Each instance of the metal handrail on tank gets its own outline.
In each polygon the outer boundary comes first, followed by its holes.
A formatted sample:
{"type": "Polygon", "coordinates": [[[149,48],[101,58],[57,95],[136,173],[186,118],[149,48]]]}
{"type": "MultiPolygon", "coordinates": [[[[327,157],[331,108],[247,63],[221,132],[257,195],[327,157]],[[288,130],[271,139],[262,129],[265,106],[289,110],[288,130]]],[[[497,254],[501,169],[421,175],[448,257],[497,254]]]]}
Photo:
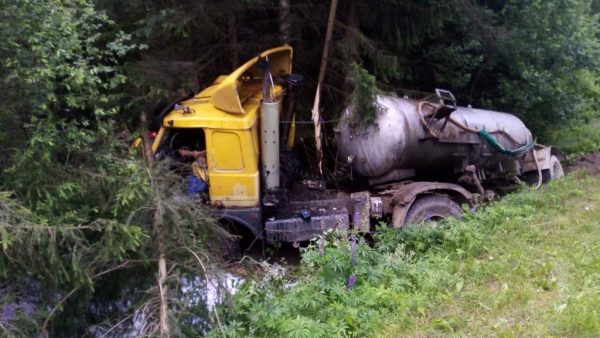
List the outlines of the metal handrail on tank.
{"type": "MultiPolygon", "coordinates": [[[[468,132],[477,133],[495,149],[500,152],[512,156],[521,156],[530,151],[532,151],[532,156],[534,160],[538,176],[538,181],[535,187],[537,189],[542,185],[542,175],[540,166],[535,149],[536,142],[533,140],[529,143],[514,149],[507,149],[499,143],[497,139],[488,131],[484,129],[478,130],[480,129],[471,128],[457,121],[450,116],[451,112],[445,119],[446,119],[442,128],[442,131],[448,121],[464,131],[468,132]]],[[[440,137],[430,126],[432,122],[435,118],[438,110],[444,106],[444,99],[443,94],[445,93],[449,94],[450,98],[454,105],[454,110],[456,110],[456,102],[454,97],[450,91],[436,89],[436,95],[440,100],[440,105],[437,105],[424,99],[417,106],[419,117],[422,125],[427,133],[436,138],[440,137]],[[428,106],[434,109],[434,111],[426,115],[423,112],[423,106],[428,106]],[[429,123],[426,119],[429,115],[430,116],[429,123]]],[[[502,130],[498,130],[494,132],[501,132],[513,142],[517,144],[521,144],[510,134],[502,130]]]]}
{"type": "MultiPolygon", "coordinates": [[[[512,135],[503,130],[489,131],[482,129],[481,130],[469,127],[452,118],[449,114],[445,119],[464,131],[478,134],[497,150],[508,155],[517,156],[521,156],[533,148],[535,141],[530,143],[521,145],[512,135]],[[521,146],[513,150],[504,148],[490,133],[502,133],[508,137],[513,142],[521,146]]],[[[451,96],[450,98],[456,108],[456,102],[451,92],[447,90],[436,89],[436,94],[434,95],[440,99],[440,104],[437,104],[424,100],[418,103],[418,111],[421,122],[425,130],[433,137],[437,138],[440,136],[430,126],[433,120],[435,119],[437,111],[443,107],[444,98],[442,94],[447,93],[451,96]],[[428,105],[435,110],[427,115],[423,114],[423,106],[428,105]],[[430,116],[429,122],[425,119],[430,116]]]]}

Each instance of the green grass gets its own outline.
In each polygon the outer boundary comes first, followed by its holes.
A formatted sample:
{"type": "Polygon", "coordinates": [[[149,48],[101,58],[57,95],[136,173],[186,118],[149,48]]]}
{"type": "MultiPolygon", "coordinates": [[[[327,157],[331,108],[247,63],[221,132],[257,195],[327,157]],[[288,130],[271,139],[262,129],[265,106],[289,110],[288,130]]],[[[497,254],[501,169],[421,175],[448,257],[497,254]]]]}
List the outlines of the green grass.
{"type": "Polygon", "coordinates": [[[474,214],[468,214],[463,221],[452,220],[446,227],[419,227],[409,232],[386,228],[379,230],[374,247],[360,239],[354,249],[346,236],[328,235],[323,249],[315,242],[305,253],[298,273],[267,281],[250,280],[242,286],[229,308],[222,312],[226,336],[284,337],[381,336],[387,337],[424,336],[600,336],[600,184],[600,179],[580,176],[553,183],[538,190],[526,190],[510,195],[474,214]],[[348,288],[349,276],[356,276],[356,284],[348,288]]]}
{"type": "Polygon", "coordinates": [[[490,213],[502,208],[510,208],[528,210],[522,217],[509,216],[495,224],[486,241],[486,250],[484,254],[462,260],[455,274],[462,281],[459,289],[449,290],[448,297],[432,306],[409,327],[401,325],[383,325],[377,336],[486,336],[514,337],[521,336],[559,336],[600,337],[600,180],[587,178],[577,180],[572,178],[537,192],[526,192],[513,195],[491,208],[490,213]]]}

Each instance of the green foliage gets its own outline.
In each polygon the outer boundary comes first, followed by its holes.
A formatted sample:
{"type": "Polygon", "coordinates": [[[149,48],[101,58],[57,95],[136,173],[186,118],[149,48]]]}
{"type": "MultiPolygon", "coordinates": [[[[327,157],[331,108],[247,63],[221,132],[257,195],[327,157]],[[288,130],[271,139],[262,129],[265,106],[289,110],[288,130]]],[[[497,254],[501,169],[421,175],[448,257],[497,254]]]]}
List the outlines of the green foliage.
{"type": "Polygon", "coordinates": [[[547,336],[598,336],[600,322],[595,310],[600,302],[595,284],[598,279],[597,268],[598,260],[590,253],[598,247],[598,217],[600,210],[595,207],[599,197],[600,181],[582,176],[557,184],[553,184],[540,192],[528,192],[509,196],[508,200],[488,210],[497,225],[487,241],[485,254],[463,260],[457,273],[465,280],[460,292],[453,292],[450,298],[428,313],[428,318],[421,320],[410,330],[398,327],[385,330],[384,336],[397,336],[401,331],[403,335],[418,336],[439,335],[445,329],[431,327],[430,323],[444,322],[450,324],[452,335],[493,336],[515,336],[524,335],[547,336]],[[515,318],[528,318],[527,321],[512,320],[515,318]]]}
{"type": "Polygon", "coordinates": [[[512,28],[507,28],[507,36],[504,40],[504,48],[511,52],[506,54],[502,64],[506,66],[507,72],[500,82],[501,104],[522,115],[533,129],[541,134],[555,123],[582,118],[585,113],[596,106],[598,92],[596,88],[599,78],[600,62],[597,18],[589,13],[589,3],[571,0],[552,1],[533,1],[526,3],[509,2],[502,14],[502,22],[511,22],[512,28]]]}
{"type": "MultiPolygon", "coordinates": [[[[428,259],[400,243],[413,243],[417,236],[399,239],[397,231],[383,228],[378,243],[373,249],[361,238],[354,249],[346,236],[333,233],[312,243],[303,255],[302,265],[297,280],[280,280],[266,284],[250,281],[244,284],[235,297],[234,310],[231,320],[238,325],[229,326],[226,334],[264,337],[268,336],[295,335],[301,337],[308,335],[315,337],[344,336],[363,336],[375,331],[381,322],[397,317],[408,325],[411,321],[409,317],[426,312],[427,300],[438,297],[438,290],[456,284],[454,277],[444,269],[450,262],[449,258],[437,257],[428,259]],[[352,275],[356,277],[356,283],[348,282],[352,275]],[[397,239],[395,247],[388,244],[397,239]],[[357,263],[352,262],[353,250],[357,263]]],[[[439,233],[440,241],[445,242],[444,235],[439,233]]]]}
{"type": "Polygon", "coordinates": [[[348,237],[337,233],[331,233],[312,242],[303,254],[300,270],[294,274],[269,282],[250,280],[244,283],[236,295],[228,318],[227,335],[264,337],[312,334],[312,336],[373,336],[382,333],[387,336],[425,336],[455,334],[484,336],[533,332],[528,330],[503,331],[502,327],[483,321],[481,311],[494,320],[520,309],[531,309],[530,316],[551,316],[536,324],[535,331],[541,335],[598,335],[598,323],[595,308],[600,303],[593,286],[598,260],[585,253],[597,247],[593,238],[577,237],[597,230],[597,208],[589,209],[599,197],[600,181],[587,178],[571,178],[536,191],[528,190],[513,194],[460,221],[453,220],[435,227],[418,226],[407,231],[400,231],[381,225],[371,246],[360,238],[354,250],[348,237]],[[562,310],[546,314],[546,306],[532,306],[528,299],[551,292],[550,301],[562,310]],[[567,264],[579,278],[558,275],[562,264],[567,264]],[[506,283],[510,291],[490,290],[490,283],[506,283]],[[573,228],[568,220],[583,212],[582,220],[573,228]],[[563,236],[576,241],[567,248],[560,248],[563,236]],[[347,281],[353,273],[357,282],[350,288],[347,281]],[[577,200],[577,211],[567,205],[577,200]],[[455,309],[455,301],[466,309],[455,309]],[[569,294],[566,300],[557,294],[569,294]],[[576,311],[585,311],[585,315],[576,315],[576,311]],[[357,256],[353,265],[353,250],[357,256]],[[440,313],[440,307],[450,311],[440,313]]]}
{"type": "Polygon", "coordinates": [[[123,260],[129,252],[136,250],[147,237],[141,227],[124,225],[113,220],[99,219],[85,225],[60,225],[50,226],[15,201],[6,193],[1,193],[0,198],[0,228],[1,238],[0,275],[5,279],[17,275],[24,276],[34,273],[36,278],[43,281],[48,289],[76,287],[92,287],[94,275],[101,272],[101,269],[109,267],[115,261],[123,260]]]}
{"type": "MultiPolygon", "coordinates": [[[[138,276],[120,276],[117,287],[107,279],[101,284],[117,290],[104,298],[100,295],[90,299],[90,303],[107,305],[110,309],[103,313],[89,311],[89,304],[83,306],[91,320],[87,322],[58,326],[57,332],[69,332],[95,324],[102,323],[104,327],[100,332],[105,332],[117,323],[123,321],[130,329],[134,327],[136,310],[144,313],[144,326],[136,333],[143,336],[156,336],[159,332],[159,308],[162,291],[156,285],[156,263],[160,252],[164,252],[168,261],[169,271],[166,285],[169,292],[166,296],[169,305],[170,329],[173,336],[180,332],[204,332],[213,325],[203,297],[207,291],[206,281],[214,266],[220,263],[219,257],[223,257],[227,247],[228,233],[209,216],[205,206],[188,198],[186,181],[171,170],[174,163],[162,162],[144,171],[150,182],[150,188],[142,203],[133,208],[126,220],[126,224],[130,226],[136,224],[148,235],[135,251],[131,252],[121,260],[125,262],[138,261],[128,265],[125,271],[139,272],[138,276]],[[128,302],[132,304],[121,310],[111,309],[110,302],[128,302]],[[128,288],[140,291],[133,294],[125,292],[128,288]]],[[[69,318],[73,314],[65,311],[60,318],[69,318]]],[[[219,280],[214,278],[213,283],[219,280]]]]}
{"type": "Polygon", "coordinates": [[[549,132],[548,140],[550,144],[554,145],[563,152],[568,155],[569,159],[573,159],[585,154],[594,152],[600,149],[600,133],[597,132],[600,130],[600,118],[591,118],[581,121],[575,121],[572,123],[565,125],[561,125],[560,128],[552,128],[549,132]]]}
{"type": "Polygon", "coordinates": [[[377,95],[379,91],[376,86],[376,82],[375,77],[366,70],[356,63],[351,63],[352,81],[354,85],[354,89],[351,98],[352,113],[349,118],[351,124],[360,127],[367,127],[373,124],[377,118],[378,114],[382,108],[377,102],[377,95]]]}
{"type": "MultiPolygon", "coordinates": [[[[124,82],[124,77],[114,71],[118,58],[128,52],[133,46],[127,44],[128,36],[122,32],[111,38],[102,34],[112,23],[104,13],[97,12],[89,1],[77,1],[67,5],[60,1],[44,1],[40,2],[20,1],[3,1],[2,5],[4,16],[0,28],[2,35],[2,113],[22,118],[22,122],[28,123],[31,116],[44,117],[55,115],[65,118],[71,118],[83,115],[93,120],[116,113],[110,105],[108,93],[116,88],[124,82]]],[[[36,120],[30,122],[35,124],[36,120]]]]}
{"type": "MultiPolygon", "coordinates": [[[[352,10],[347,11],[349,27],[344,27],[345,34],[338,47],[344,63],[358,62],[378,77],[380,87],[392,90],[399,87],[432,92],[434,88],[447,88],[453,92],[461,104],[512,112],[524,119],[526,123],[542,141],[552,141],[550,130],[557,128],[566,122],[579,122],[597,107],[599,71],[599,31],[598,20],[589,1],[563,0],[550,2],[540,1],[504,1],[486,2],[452,1],[448,3],[407,1],[382,1],[376,5],[366,2],[358,2],[347,7],[355,7],[362,15],[352,18],[352,10]],[[384,60],[378,55],[386,55],[394,61],[384,60]]],[[[351,68],[334,66],[335,71],[351,73],[351,68]]]]}
{"type": "MultiPolygon", "coordinates": [[[[346,104],[352,101],[352,63],[358,64],[377,78],[379,87],[388,91],[403,88],[432,92],[434,88],[450,88],[461,104],[512,112],[524,119],[542,142],[553,141],[550,130],[567,122],[577,122],[597,106],[598,60],[598,35],[597,4],[586,0],[534,1],[498,1],[478,2],[455,0],[447,2],[425,1],[362,1],[340,1],[328,71],[321,98],[325,119],[333,119],[346,104]]],[[[131,80],[126,87],[128,98],[120,101],[130,123],[140,110],[157,113],[173,100],[186,96],[209,84],[219,75],[229,73],[245,59],[264,49],[280,44],[276,7],[273,2],[205,1],[188,3],[156,1],[131,1],[126,4],[110,0],[98,0],[98,4],[131,36],[135,44],[148,47],[128,56],[124,68],[131,80]]],[[[291,45],[295,48],[294,71],[306,76],[307,80],[298,102],[300,119],[308,119],[314,92],[314,77],[318,72],[322,44],[314,41],[322,41],[328,10],[327,3],[312,0],[293,4],[288,21],[291,25],[291,45]]]]}
{"type": "Polygon", "coordinates": [[[58,1],[31,2],[18,1],[1,4],[5,13],[10,13],[0,25],[2,52],[2,87],[0,101],[0,116],[9,122],[7,126],[22,124],[19,128],[5,131],[4,135],[13,148],[4,150],[12,155],[3,173],[5,188],[14,192],[28,207],[51,223],[77,223],[86,222],[83,218],[105,217],[117,206],[108,205],[110,197],[102,193],[123,186],[125,178],[134,176],[135,168],[118,159],[121,155],[115,148],[120,145],[115,137],[114,115],[118,112],[115,103],[118,88],[126,79],[116,70],[117,59],[136,46],[127,44],[128,36],[122,33],[111,36],[105,33],[112,22],[102,13],[98,13],[89,1],[79,1],[68,5],[58,1]]]}
{"type": "MultiPolygon", "coordinates": [[[[56,336],[72,335],[95,324],[111,325],[122,320],[127,323],[132,322],[137,309],[145,310],[146,334],[151,335],[156,333],[160,290],[156,287],[154,275],[157,256],[157,241],[167,254],[171,267],[167,284],[169,288],[173,332],[180,330],[204,331],[213,324],[207,320],[209,313],[196,296],[189,294],[189,283],[197,278],[205,278],[211,267],[224,255],[226,232],[208,216],[204,206],[186,197],[186,183],[169,169],[170,163],[163,163],[146,171],[138,161],[137,175],[146,175],[146,179],[126,185],[116,191],[116,214],[110,218],[99,218],[78,224],[49,224],[47,219],[22,206],[8,193],[0,194],[0,273],[2,279],[28,285],[35,282],[41,283],[38,302],[47,302],[50,310],[57,305],[56,295],[72,295],[64,300],[49,329],[56,336]],[[129,189],[144,188],[144,183],[152,188],[130,192],[129,189]],[[123,302],[131,305],[115,307],[116,302],[123,302]],[[127,289],[139,291],[128,293],[127,289]]],[[[44,306],[36,310],[37,333],[49,314],[44,306]]],[[[23,300],[19,296],[19,300],[1,299],[3,306],[13,306],[23,300]]],[[[23,327],[11,320],[11,333],[19,332],[23,327]]],[[[77,213],[73,213],[72,219],[84,219],[77,213]]],[[[206,285],[197,285],[198,290],[206,290],[206,285]]]]}
{"type": "Polygon", "coordinates": [[[135,185],[135,189],[143,188],[144,182],[139,179],[140,163],[117,151],[112,117],[116,114],[113,97],[125,78],[116,71],[117,59],[135,46],[127,45],[128,36],[120,32],[113,36],[103,34],[112,23],[103,13],[98,13],[89,1],[79,1],[67,4],[61,1],[2,1],[3,17],[0,23],[2,78],[0,94],[0,116],[3,121],[2,145],[12,147],[3,150],[7,156],[2,167],[3,188],[13,192],[2,196],[7,220],[3,224],[3,276],[32,273],[50,288],[92,287],[91,277],[116,260],[121,260],[128,251],[137,249],[145,235],[140,228],[123,224],[116,216],[123,218],[122,207],[130,207],[142,198],[141,194],[134,200],[114,199],[112,195],[135,185]]]}
{"type": "Polygon", "coordinates": [[[152,0],[134,0],[125,2],[110,0],[96,0],[98,7],[105,9],[121,28],[131,34],[132,41],[144,47],[141,52],[129,54],[122,69],[130,80],[126,86],[127,97],[121,103],[125,116],[130,124],[136,125],[139,112],[158,113],[173,101],[186,97],[209,85],[217,76],[230,73],[248,58],[253,57],[261,51],[282,44],[273,27],[273,4],[268,1],[216,1],[212,0],[193,2],[187,2],[152,0]]]}
{"type": "MultiPolygon", "coordinates": [[[[31,335],[76,336],[103,322],[119,322],[124,315],[133,318],[134,306],[114,306],[119,301],[144,307],[149,324],[156,318],[159,290],[154,288],[158,241],[173,261],[169,283],[171,302],[176,305],[181,294],[181,280],[205,275],[194,254],[209,263],[208,252],[219,253],[222,234],[202,206],[186,198],[185,182],[163,165],[149,168],[136,153],[128,150],[132,137],[118,114],[125,78],[118,65],[126,55],[137,48],[123,32],[114,32],[115,24],[89,1],[1,1],[0,39],[1,69],[0,95],[1,147],[5,156],[0,163],[1,191],[0,200],[0,273],[3,283],[14,284],[16,298],[1,298],[0,308],[18,307],[27,295],[27,285],[40,284],[32,313],[31,335]],[[132,279],[124,271],[139,274],[132,279]],[[134,294],[127,294],[126,290],[136,290],[134,294]]],[[[19,334],[24,328],[13,315],[1,329],[3,335],[19,334]]],[[[191,317],[188,304],[172,308],[173,318],[191,317]]]]}

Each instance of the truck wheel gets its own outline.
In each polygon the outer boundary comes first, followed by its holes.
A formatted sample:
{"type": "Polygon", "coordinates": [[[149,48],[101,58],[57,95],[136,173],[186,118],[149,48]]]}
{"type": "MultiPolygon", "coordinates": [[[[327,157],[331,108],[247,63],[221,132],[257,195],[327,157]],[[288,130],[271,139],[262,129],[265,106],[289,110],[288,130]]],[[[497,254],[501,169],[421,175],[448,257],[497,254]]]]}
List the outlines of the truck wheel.
{"type": "Polygon", "coordinates": [[[560,178],[564,177],[564,172],[561,164],[558,158],[554,155],[552,155],[550,161],[550,167],[546,175],[543,175],[543,178],[544,182],[546,182],[552,180],[560,179],[560,178]]]}
{"type": "MultiPolygon", "coordinates": [[[[550,165],[549,169],[544,169],[541,171],[542,175],[542,183],[545,184],[552,180],[560,179],[560,178],[564,177],[564,171],[561,164],[559,159],[553,154],[550,159],[550,165]]],[[[532,185],[536,185],[538,182],[538,173],[535,169],[534,171],[530,171],[523,174],[523,178],[525,182],[532,185]]]]}
{"type": "Polygon", "coordinates": [[[439,195],[430,195],[417,198],[410,207],[407,213],[405,224],[414,224],[424,222],[433,222],[445,219],[449,217],[460,219],[462,215],[462,210],[459,205],[448,197],[439,195]]]}

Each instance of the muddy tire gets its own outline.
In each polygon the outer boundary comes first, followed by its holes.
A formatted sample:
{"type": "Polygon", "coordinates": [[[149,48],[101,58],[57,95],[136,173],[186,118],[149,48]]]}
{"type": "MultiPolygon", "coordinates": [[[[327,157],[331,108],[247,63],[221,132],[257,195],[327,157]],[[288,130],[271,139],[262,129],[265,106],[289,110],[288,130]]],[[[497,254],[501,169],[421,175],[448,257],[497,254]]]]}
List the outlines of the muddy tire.
{"type": "MultiPolygon", "coordinates": [[[[553,154],[550,159],[550,169],[544,169],[541,171],[542,175],[542,184],[545,184],[552,180],[561,179],[564,175],[564,171],[561,164],[559,159],[553,154]]],[[[523,178],[525,182],[532,185],[536,185],[538,182],[538,171],[531,171],[524,173],[523,178]]]]}
{"type": "Polygon", "coordinates": [[[411,226],[409,225],[425,222],[433,222],[452,217],[460,219],[462,215],[462,210],[459,205],[448,197],[440,195],[431,195],[417,198],[410,207],[407,213],[405,224],[411,226]]]}
{"type": "Polygon", "coordinates": [[[550,167],[547,171],[546,176],[548,177],[544,177],[544,183],[545,183],[551,180],[561,179],[564,175],[564,171],[561,164],[559,159],[554,155],[552,155],[550,159],[550,167]]]}
{"type": "Polygon", "coordinates": [[[229,235],[228,237],[222,239],[222,242],[213,244],[222,249],[223,258],[227,261],[237,261],[243,257],[249,247],[254,244],[253,240],[255,237],[241,225],[226,219],[220,219],[219,222],[222,227],[229,235]]]}

